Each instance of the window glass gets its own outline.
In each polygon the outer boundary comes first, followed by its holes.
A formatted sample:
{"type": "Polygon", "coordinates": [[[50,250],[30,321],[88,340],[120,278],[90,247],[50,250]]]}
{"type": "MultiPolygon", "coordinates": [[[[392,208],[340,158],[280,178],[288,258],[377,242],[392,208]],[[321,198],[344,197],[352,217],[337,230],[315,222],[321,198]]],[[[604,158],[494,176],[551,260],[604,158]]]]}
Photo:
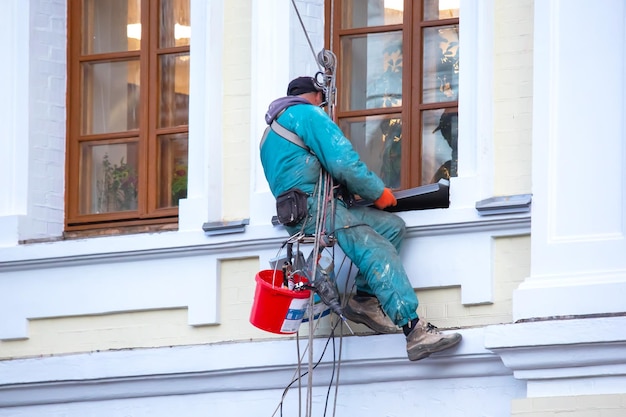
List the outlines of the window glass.
{"type": "Polygon", "coordinates": [[[456,110],[432,110],[423,112],[422,123],[422,185],[437,182],[441,179],[448,179],[457,175],[458,153],[457,145],[458,139],[458,112],[456,110]]]}
{"type": "Polygon", "coordinates": [[[83,134],[96,134],[127,131],[139,128],[140,116],[140,70],[139,59],[135,60],[112,62],[82,63],[83,73],[81,89],[82,105],[81,130],[83,134]]]}
{"type": "Polygon", "coordinates": [[[159,112],[158,127],[164,127],[188,125],[189,109],[189,53],[182,54],[168,54],[159,56],[159,112]]]}
{"type": "Polygon", "coordinates": [[[459,18],[459,6],[460,0],[424,0],[424,20],[437,20],[455,18],[459,18]]]}
{"type": "Polygon", "coordinates": [[[338,58],[336,118],[364,161],[393,189],[403,189],[415,187],[458,175],[457,132],[459,89],[459,0],[370,1],[342,0],[326,0],[326,8],[338,3],[341,16],[331,18],[330,38],[338,58]]]}
{"type": "Polygon", "coordinates": [[[80,214],[95,214],[124,211],[137,210],[138,202],[138,148],[136,142],[111,144],[99,144],[95,142],[87,142],[82,144],[80,167],[80,214]]]}
{"type": "Polygon", "coordinates": [[[158,208],[173,207],[178,206],[180,198],[187,198],[187,182],[188,160],[187,145],[188,147],[188,134],[180,134],[160,135],[158,139],[159,147],[159,170],[160,174],[158,190],[158,208]]]}
{"type": "Polygon", "coordinates": [[[141,0],[84,0],[83,7],[83,26],[82,51],[84,55],[136,50],[140,49],[141,29],[140,18],[141,14],[141,0]]]}
{"type": "Polygon", "coordinates": [[[160,20],[159,39],[159,47],[164,48],[170,47],[190,45],[191,29],[190,25],[189,0],[161,0],[160,20]]]}
{"type": "Polygon", "coordinates": [[[342,28],[346,29],[363,27],[402,24],[403,18],[403,6],[404,0],[348,0],[342,2],[342,12],[341,16],[342,28]]]}
{"type": "Polygon", "coordinates": [[[458,101],[459,57],[459,34],[458,25],[452,26],[444,26],[424,29],[424,37],[423,76],[423,102],[427,103],[453,101],[458,101]]]}
{"type": "Polygon", "coordinates": [[[398,188],[401,182],[402,136],[402,125],[399,113],[391,115],[367,117],[354,119],[345,119],[340,122],[340,126],[345,135],[350,138],[354,148],[360,155],[369,168],[383,179],[387,187],[398,188]]]}
{"type": "Polygon", "coordinates": [[[373,34],[362,36],[347,36],[342,38],[342,56],[350,57],[340,68],[343,82],[341,86],[339,102],[342,110],[354,110],[402,106],[402,70],[403,66],[402,45],[402,32],[391,32],[391,33],[373,34]]]}

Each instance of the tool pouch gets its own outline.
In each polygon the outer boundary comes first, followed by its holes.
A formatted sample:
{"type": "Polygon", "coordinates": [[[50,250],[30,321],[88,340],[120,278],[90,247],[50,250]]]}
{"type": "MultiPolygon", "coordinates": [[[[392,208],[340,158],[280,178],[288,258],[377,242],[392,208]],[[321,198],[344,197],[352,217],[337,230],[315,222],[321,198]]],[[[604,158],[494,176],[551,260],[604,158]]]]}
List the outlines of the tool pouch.
{"type": "Polygon", "coordinates": [[[308,215],[307,200],[308,195],[299,189],[293,188],[279,195],[276,199],[276,206],[278,221],[282,224],[288,226],[295,226],[308,215]]]}

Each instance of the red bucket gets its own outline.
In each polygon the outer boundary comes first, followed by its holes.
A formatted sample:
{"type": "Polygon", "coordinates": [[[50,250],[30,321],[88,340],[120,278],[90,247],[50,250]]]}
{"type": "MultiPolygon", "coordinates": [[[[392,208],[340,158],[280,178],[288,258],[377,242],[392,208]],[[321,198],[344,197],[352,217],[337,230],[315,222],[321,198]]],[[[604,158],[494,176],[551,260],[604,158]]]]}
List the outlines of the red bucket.
{"type": "MultiPolygon", "coordinates": [[[[282,287],[283,275],[282,270],[263,270],[258,272],[255,278],[257,284],[256,287],[254,300],[250,316],[250,323],[259,329],[278,334],[289,334],[297,332],[308,308],[310,290],[295,291],[282,287]]],[[[306,282],[306,278],[295,274],[294,279],[295,283],[306,282]]]]}

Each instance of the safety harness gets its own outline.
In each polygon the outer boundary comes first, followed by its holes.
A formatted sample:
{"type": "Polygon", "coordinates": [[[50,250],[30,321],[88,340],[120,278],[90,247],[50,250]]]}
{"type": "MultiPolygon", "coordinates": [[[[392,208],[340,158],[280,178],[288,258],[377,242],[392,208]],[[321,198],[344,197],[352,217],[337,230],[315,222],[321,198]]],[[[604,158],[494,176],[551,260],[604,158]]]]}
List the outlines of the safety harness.
{"type": "Polygon", "coordinates": [[[314,154],[304,143],[302,139],[297,135],[291,131],[282,126],[277,120],[273,120],[271,124],[266,128],[263,135],[259,145],[261,148],[270,131],[272,130],[281,137],[298,146],[308,151],[309,153],[314,154]]]}

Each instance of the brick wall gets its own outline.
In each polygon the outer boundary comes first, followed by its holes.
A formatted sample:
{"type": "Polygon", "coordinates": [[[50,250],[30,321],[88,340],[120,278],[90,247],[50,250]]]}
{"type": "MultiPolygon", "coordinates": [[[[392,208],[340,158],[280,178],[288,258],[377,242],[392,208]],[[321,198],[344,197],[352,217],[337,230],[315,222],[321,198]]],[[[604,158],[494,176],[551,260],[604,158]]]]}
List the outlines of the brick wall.
{"type": "Polygon", "coordinates": [[[20,227],[20,240],[26,240],[48,238],[61,236],[64,222],[64,190],[66,98],[66,0],[41,0],[31,3],[30,18],[31,22],[29,51],[30,57],[29,126],[21,131],[27,136],[18,140],[29,140],[29,169],[28,220],[20,227]]]}
{"type": "Polygon", "coordinates": [[[291,78],[304,75],[309,75],[313,76],[318,70],[316,62],[316,56],[324,46],[324,23],[323,18],[324,4],[324,0],[299,0],[295,2],[305,27],[309,38],[313,46],[314,56],[302,26],[299,22],[295,9],[291,6],[292,23],[291,34],[291,55],[292,69],[291,78]]]}

